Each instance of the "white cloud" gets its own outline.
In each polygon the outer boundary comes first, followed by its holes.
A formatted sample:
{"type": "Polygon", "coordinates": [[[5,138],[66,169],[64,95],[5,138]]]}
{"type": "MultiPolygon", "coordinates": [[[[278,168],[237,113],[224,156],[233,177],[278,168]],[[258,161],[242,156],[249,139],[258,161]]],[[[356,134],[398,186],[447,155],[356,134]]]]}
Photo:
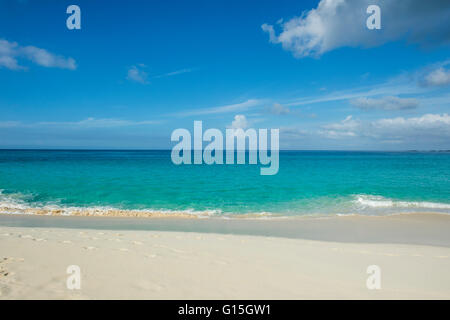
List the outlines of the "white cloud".
{"type": "Polygon", "coordinates": [[[308,11],[281,24],[282,32],[277,36],[272,25],[262,24],[262,30],[269,34],[269,41],[273,43],[280,43],[284,49],[292,52],[296,57],[319,56],[328,51],[341,47],[372,47],[407,36],[410,42],[422,44],[437,44],[449,42],[450,38],[448,31],[450,18],[450,2],[446,0],[425,1],[421,0],[381,1],[375,1],[381,7],[381,30],[367,30],[366,21],[369,15],[365,12],[368,6],[374,4],[374,0],[321,0],[317,7],[308,11]]]}
{"type": "Polygon", "coordinates": [[[450,84],[450,70],[447,70],[442,67],[439,68],[435,70],[434,70],[425,76],[425,83],[430,86],[442,86],[450,84]]]}
{"type": "Polygon", "coordinates": [[[243,115],[235,115],[234,119],[231,124],[230,128],[235,129],[246,129],[248,126],[248,122],[245,116],[243,115]]]}
{"type": "Polygon", "coordinates": [[[138,68],[138,66],[133,66],[128,70],[127,77],[128,80],[136,82],[143,84],[147,84],[148,83],[147,79],[148,77],[147,73],[142,70],[143,67],[145,67],[145,65],[140,64],[138,68]]]}
{"type": "Polygon", "coordinates": [[[441,115],[439,114],[426,114],[420,117],[405,118],[401,117],[394,118],[388,119],[383,119],[373,122],[374,126],[381,129],[387,128],[396,129],[408,129],[412,128],[419,129],[438,129],[436,128],[444,129],[450,133],[450,116],[445,113],[441,115]]]}
{"type": "Polygon", "coordinates": [[[33,46],[27,46],[23,47],[18,45],[16,42],[8,42],[10,41],[0,39],[0,67],[4,67],[13,70],[23,70],[27,68],[20,65],[17,59],[23,59],[28,60],[40,66],[47,67],[53,67],[57,68],[75,70],[77,66],[75,60],[72,58],[66,58],[62,56],[54,54],[44,49],[33,46]]]}
{"type": "Polygon", "coordinates": [[[390,142],[388,141],[405,142],[413,143],[417,141],[434,141],[438,140],[447,144],[450,138],[450,116],[446,113],[443,114],[427,114],[417,117],[403,118],[405,117],[387,118],[370,121],[366,121],[356,120],[349,116],[344,120],[338,123],[330,124],[323,126],[323,130],[318,131],[320,134],[326,137],[335,139],[340,138],[358,137],[375,139],[379,141],[390,142]]]}
{"type": "Polygon", "coordinates": [[[372,110],[376,109],[383,110],[404,110],[417,108],[419,104],[418,100],[414,98],[401,98],[393,96],[387,96],[378,99],[368,98],[359,98],[351,100],[351,104],[358,108],[365,110],[372,110]]]}
{"type": "Polygon", "coordinates": [[[323,126],[325,130],[319,132],[322,134],[330,138],[354,137],[358,135],[357,133],[360,128],[360,122],[353,119],[352,115],[349,115],[342,121],[338,123],[330,124],[323,126]]]}
{"type": "Polygon", "coordinates": [[[65,69],[69,69],[73,70],[76,69],[76,64],[74,59],[70,58],[65,58],[61,56],[55,55],[43,49],[32,46],[29,46],[22,48],[23,55],[28,59],[37,64],[41,66],[48,67],[53,67],[65,69]]]}

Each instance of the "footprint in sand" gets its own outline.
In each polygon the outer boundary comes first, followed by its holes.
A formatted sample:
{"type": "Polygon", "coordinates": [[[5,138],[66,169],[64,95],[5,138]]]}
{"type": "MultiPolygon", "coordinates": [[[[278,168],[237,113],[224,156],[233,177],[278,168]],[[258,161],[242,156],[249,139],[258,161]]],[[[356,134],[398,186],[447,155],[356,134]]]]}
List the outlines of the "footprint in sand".
{"type": "Polygon", "coordinates": [[[160,245],[156,244],[157,245],[153,245],[154,247],[166,249],[176,253],[187,253],[189,252],[181,250],[174,248],[168,247],[164,245],[160,245]]]}
{"type": "Polygon", "coordinates": [[[93,250],[98,249],[96,247],[92,246],[87,246],[83,247],[84,249],[89,250],[93,250]]]}
{"type": "Polygon", "coordinates": [[[31,235],[19,235],[20,238],[28,239],[33,238],[31,235]]]}
{"type": "Polygon", "coordinates": [[[383,255],[392,257],[396,256],[400,256],[398,254],[388,253],[383,253],[383,255]]]}
{"type": "Polygon", "coordinates": [[[136,245],[143,245],[143,243],[139,241],[133,241],[133,244],[136,245]]]}
{"type": "Polygon", "coordinates": [[[69,240],[65,240],[63,241],[62,242],[62,243],[66,244],[70,244],[73,243],[69,240]]]}

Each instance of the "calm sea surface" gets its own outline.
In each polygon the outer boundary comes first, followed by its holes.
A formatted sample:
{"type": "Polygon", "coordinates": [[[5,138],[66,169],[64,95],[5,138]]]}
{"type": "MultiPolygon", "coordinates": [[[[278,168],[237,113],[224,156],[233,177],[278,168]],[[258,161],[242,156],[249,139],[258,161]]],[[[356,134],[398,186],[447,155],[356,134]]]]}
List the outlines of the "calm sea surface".
{"type": "Polygon", "coordinates": [[[280,151],[279,174],[272,176],[260,176],[260,165],[175,165],[171,162],[170,151],[62,151],[0,150],[0,212],[15,213],[13,208],[65,208],[69,213],[71,208],[108,208],[145,210],[182,211],[194,214],[225,216],[248,214],[267,215],[356,214],[380,215],[401,212],[437,212],[450,213],[450,153],[380,152],[280,151]]]}

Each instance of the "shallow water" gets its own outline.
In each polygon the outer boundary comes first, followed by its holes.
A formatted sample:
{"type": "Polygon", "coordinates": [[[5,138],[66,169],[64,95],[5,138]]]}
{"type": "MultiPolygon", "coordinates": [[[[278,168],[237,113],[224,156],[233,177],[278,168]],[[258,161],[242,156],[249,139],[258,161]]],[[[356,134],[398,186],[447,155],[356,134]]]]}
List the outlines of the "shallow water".
{"type": "Polygon", "coordinates": [[[326,214],[347,214],[380,215],[402,212],[433,212],[450,213],[450,153],[380,152],[280,151],[279,174],[272,176],[260,176],[260,165],[175,165],[171,162],[170,151],[36,151],[0,150],[0,212],[21,213],[26,209],[55,210],[63,214],[87,210],[95,214],[116,210],[152,212],[156,211],[170,214],[174,212],[207,216],[214,215],[225,216],[243,214],[261,216],[280,215],[284,216],[326,214]]]}

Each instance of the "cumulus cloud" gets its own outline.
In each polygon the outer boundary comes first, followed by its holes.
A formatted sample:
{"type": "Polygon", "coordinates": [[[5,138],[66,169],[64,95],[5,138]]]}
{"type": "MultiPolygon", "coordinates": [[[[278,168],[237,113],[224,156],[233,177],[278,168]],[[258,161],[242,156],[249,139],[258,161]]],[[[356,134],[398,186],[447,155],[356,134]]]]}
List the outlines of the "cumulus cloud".
{"type": "Polygon", "coordinates": [[[142,84],[146,84],[148,83],[147,78],[148,78],[148,74],[144,71],[141,69],[146,66],[142,65],[134,66],[130,67],[127,73],[127,79],[131,81],[137,82],[142,84]]]}
{"type": "Polygon", "coordinates": [[[375,139],[379,141],[383,141],[408,142],[413,143],[419,140],[424,141],[441,141],[447,145],[450,138],[450,116],[446,113],[442,114],[427,114],[417,117],[403,118],[405,117],[387,118],[370,121],[363,121],[354,119],[350,116],[338,123],[330,124],[323,126],[323,130],[318,131],[320,134],[327,137],[336,139],[354,137],[375,139]]]}
{"type": "Polygon", "coordinates": [[[326,129],[318,132],[330,138],[353,137],[357,136],[361,126],[360,122],[353,119],[352,115],[348,115],[345,119],[338,123],[335,123],[322,126],[326,129]]]}
{"type": "Polygon", "coordinates": [[[277,35],[273,25],[265,24],[261,26],[262,30],[269,34],[269,42],[281,44],[284,49],[292,52],[296,57],[319,56],[328,51],[342,47],[369,47],[376,46],[405,37],[411,42],[423,45],[435,45],[450,42],[450,35],[447,31],[450,24],[450,2],[446,0],[425,1],[421,0],[409,0],[395,1],[385,0],[375,1],[381,10],[381,30],[368,30],[366,26],[366,20],[370,15],[365,13],[368,6],[374,4],[374,0],[321,0],[317,7],[300,15],[280,24],[281,32],[277,35]]]}
{"type": "Polygon", "coordinates": [[[231,124],[230,128],[235,129],[246,129],[248,126],[248,122],[245,116],[243,115],[235,115],[234,119],[231,124]]]}
{"type": "Polygon", "coordinates": [[[44,49],[33,46],[21,46],[15,42],[9,42],[9,41],[0,39],[0,67],[7,68],[13,70],[24,70],[27,68],[19,64],[19,59],[30,61],[40,66],[74,70],[77,68],[75,60],[72,58],[66,58],[62,56],[54,54],[44,49]]]}
{"type": "Polygon", "coordinates": [[[430,86],[440,86],[449,85],[450,83],[450,70],[447,70],[442,67],[432,71],[428,74],[425,77],[425,83],[430,86]]]}
{"type": "Polygon", "coordinates": [[[387,96],[378,99],[370,98],[360,98],[351,100],[350,103],[356,107],[365,110],[401,110],[414,109],[418,107],[419,103],[418,99],[412,98],[401,98],[393,96],[387,96]]]}

